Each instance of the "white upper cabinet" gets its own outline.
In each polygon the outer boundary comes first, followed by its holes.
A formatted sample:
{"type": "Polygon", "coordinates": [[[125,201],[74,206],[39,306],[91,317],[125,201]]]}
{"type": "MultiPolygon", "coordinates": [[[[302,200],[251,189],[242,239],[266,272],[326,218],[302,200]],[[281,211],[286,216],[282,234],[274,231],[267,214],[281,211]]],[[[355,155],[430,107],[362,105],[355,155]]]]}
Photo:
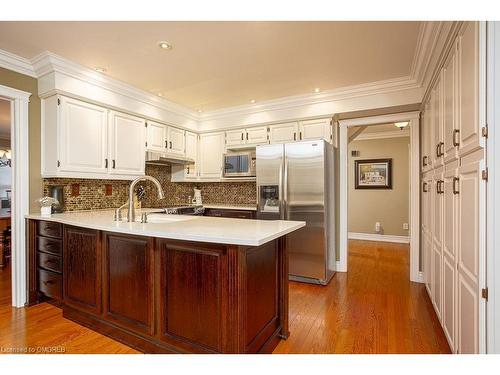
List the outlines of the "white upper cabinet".
{"type": "Polygon", "coordinates": [[[433,140],[432,159],[432,164],[434,168],[436,168],[443,165],[444,146],[443,137],[443,132],[442,89],[442,85],[441,74],[436,83],[435,87],[432,91],[430,99],[432,107],[433,120],[433,132],[432,136],[433,140]]]}
{"type": "Polygon", "coordinates": [[[81,173],[83,177],[88,174],[107,174],[106,160],[107,156],[107,109],[80,101],[64,97],[59,97],[44,105],[55,105],[57,109],[51,108],[45,111],[47,116],[55,115],[56,118],[44,118],[45,122],[55,134],[44,134],[42,138],[45,141],[41,147],[59,149],[59,159],[44,160],[44,164],[55,172],[81,173]],[[59,117],[59,126],[53,127],[59,117]],[[58,139],[57,145],[53,144],[54,139],[58,139]],[[49,124],[52,120],[54,123],[49,124]]]}
{"type": "Polygon", "coordinates": [[[185,166],[185,173],[184,178],[197,178],[198,149],[198,135],[192,132],[186,131],[185,146],[186,152],[186,157],[195,160],[195,164],[190,164],[185,166]]]}
{"type": "Polygon", "coordinates": [[[299,132],[298,127],[298,122],[291,122],[287,123],[272,125],[269,128],[269,133],[270,143],[287,143],[297,141],[298,133],[299,132]]]}
{"type": "Polygon", "coordinates": [[[167,126],[157,123],[148,120],[147,125],[147,149],[152,151],[161,152],[165,152],[166,150],[167,126]]]}
{"type": "Polygon", "coordinates": [[[262,126],[260,127],[255,127],[243,129],[230,130],[225,132],[226,142],[226,147],[230,147],[248,145],[268,144],[267,131],[267,126],[262,126]]]}
{"type": "Polygon", "coordinates": [[[226,146],[233,146],[244,145],[245,143],[245,129],[239,129],[235,130],[232,130],[226,131],[226,146]]]}
{"type": "Polygon", "coordinates": [[[139,176],[145,174],[145,146],[146,132],[145,121],[140,118],[117,112],[111,111],[109,117],[109,158],[110,162],[108,168],[110,174],[139,176]]]}
{"type": "Polygon", "coordinates": [[[313,120],[299,121],[299,136],[298,140],[308,140],[323,139],[331,143],[331,121],[330,117],[325,119],[317,119],[313,120]]]}
{"type": "Polygon", "coordinates": [[[458,125],[459,133],[459,152],[460,156],[475,150],[482,146],[481,133],[481,125],[479,121],[479,22],[465,22],[458,38],[458,72],[459,101],[458,99],[459,115],[458,125]]]}
{"type": "Polygon", "coordinates": [[[457,152],[458,140],[457,117],[456,109],[457,107],[456,99],[457,85],[456,52],[457,49],[455,44],[450,52],[443,68],[442,78],[443,82],[442,86],[443,92],[443,152],[444,162],[447,163],[451,161],[456,160],[458,156],[457,152]]]}
{"type": "Polygon", "coordinates": [[[264,126],[260,127],[255,127],[246,129],[246,138],[245,140],[246,144],[267,144],[268,142],[268,133],[267,126],[264,126]]]}
{"type": "Polygon", "coordinates": [[[183,130],[171,127],[167,127],[167,147],[168,145],[167,152],[171,154],[183,156],[185,155],[185,131],[183,130]]]}
{"type": "Polygon", "coordinates": [[[219,179],[222,175],[225,134],[224,132],[216,132],[214,133],[205,133],[200,135],[199,140],[199,161],[198,165],[199,171],[199,177],[202,179],[219,179]]]}

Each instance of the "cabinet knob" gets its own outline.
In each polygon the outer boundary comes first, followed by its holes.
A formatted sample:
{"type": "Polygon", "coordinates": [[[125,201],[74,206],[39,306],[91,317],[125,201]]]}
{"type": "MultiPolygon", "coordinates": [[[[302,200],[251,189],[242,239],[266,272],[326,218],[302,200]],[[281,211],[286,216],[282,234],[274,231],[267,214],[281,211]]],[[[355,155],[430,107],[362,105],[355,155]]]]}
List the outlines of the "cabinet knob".
{"type": "Polygon", "coordinates": [[[454,177],[453,180],[453,194],[457,195],[458,193],[459,195],[459,179],[458,177],[454,177]]]}

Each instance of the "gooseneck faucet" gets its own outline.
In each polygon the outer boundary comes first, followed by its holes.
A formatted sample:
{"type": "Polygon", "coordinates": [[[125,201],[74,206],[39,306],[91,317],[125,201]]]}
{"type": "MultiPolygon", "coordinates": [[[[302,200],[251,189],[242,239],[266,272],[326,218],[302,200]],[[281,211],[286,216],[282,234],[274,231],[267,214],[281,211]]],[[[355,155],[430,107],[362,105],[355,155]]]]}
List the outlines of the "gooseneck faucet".
{"type": "Polygon", "coordinates": [[[128,205],[127,222],[135,222],[135,212],[134,201],[133,197],[135,188],[138,182],[147,180],[151,181],[155,184],[158,191],[158,199],[164,199],[164,193],[162,188],[159,182],[156,178],[149,176],[141,176],[132,181],[129,188],[129,198],[128,205]]]}

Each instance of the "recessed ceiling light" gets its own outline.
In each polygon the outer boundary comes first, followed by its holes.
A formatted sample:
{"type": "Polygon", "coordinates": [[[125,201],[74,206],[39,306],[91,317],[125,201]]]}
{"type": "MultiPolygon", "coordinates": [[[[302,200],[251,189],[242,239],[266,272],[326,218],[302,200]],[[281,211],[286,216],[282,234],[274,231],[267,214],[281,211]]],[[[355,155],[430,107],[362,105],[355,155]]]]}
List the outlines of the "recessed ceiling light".
{"type": "Polygon", "coordinates": [[[198,113],[202,113],[203,111],[200,109],[197,110],[198,113]]]}
{"type": "Polygon", "coordinates": [[[163,49],[168,50],[172,49],[172,45],[169,43],[165,41],[160,41],[159,43],[158,41],[158,46],[163,49]]]}
{"type": "Polygon", "coordinates": [[[163,93],[159,92],[158,91],[157,96],[162,97],[163,97],[163,93]]]}
{"type": "Polygon", "coordinates": [[[97,72],[101,73],[105,73],[107,69],[103,67],[96,67],[93,69],[97,72]]]}
{"type": "Polygon", "coordinates": [[[257,100],[253,99],[249,101],[252,103],[252,104],[256,102],[256,101],[257,100]]]}
{"type": "Polygon", "coordinates": [[[314,91],[315,93],[319,93],[320,92],[320,88],[315,88],[314,91]]]}

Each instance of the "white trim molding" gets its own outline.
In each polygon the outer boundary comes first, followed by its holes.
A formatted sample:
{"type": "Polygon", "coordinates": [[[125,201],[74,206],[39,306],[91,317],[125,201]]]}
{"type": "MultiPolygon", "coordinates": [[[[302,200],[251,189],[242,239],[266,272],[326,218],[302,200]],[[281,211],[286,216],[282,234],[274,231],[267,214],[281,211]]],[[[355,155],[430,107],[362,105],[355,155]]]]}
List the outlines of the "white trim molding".
{"type": "Polygon", "coordinates": [[[488,179],[487,187],[486,238],[487,277],[486,284],[488,288],[487,317],[486,349],[487,353],[500,354],[500,230],[500,176],[500,108],[498,104],[500,100],[500,22],[487,21],[487,70],[486,75],[487,96],[486,101],[487,113],[488,135],[486,151],[487,155],[488,179]]]}
{"type": "Polygon", "coordinates": [[[373,241],[382,242],[401,243],[410,244],[410,236],[389,235],[370,233],[348,232],[348,239],[359,240],[373,241]]]}
{"type": "Polygon", "coordinates": [[[380,132],[365,132],[357,136],[353,141],[369,140],[384,139],[393,138],[410,137],[410,133],[408,129],[408,128],[404,130],[384,131],[380,132]]]}
{"type": "Polygon", "coordinates": [[[29,139],[28,108],[29,98],[32,94],[0,85],[0,97],[11,101],[11,134],[12,172],[12,189],[13,193],[11,210],[12,216],[11,224],[12,228],[12,253],[11,257],[12,265],[12,305],[16,307],[21,307],[25,305],[27,301],[27,275],[26,238],[25,217],[28,213],[29,207],[29,139]]]}
{"type": "Polygon", "coordinates": [[[420,128],[419,124],[420,114],[418,111],[409,112],[361,118],[341,120],[339,121],[340,131],[339,143],[340,163],[339,161],[340,169],[339,173],[340,177],[340,231],[339,235],[340,239],[340,248],[339,271],[344,272],[348,272],[348,241],[349,237],[348,232],[348,128],[354,126],[371,126],[395,122],[405,121],[409,121],[410,137],[410,210],[409,215],[410,229],[409,233],[410,253],[410,280],[416,282],[422,282],[423,278],[420,275],[420,193],[419,189],[420,183],[420,170],[419,166],[420,156],[420,128]]]}
{"type": "Polygon", "coordinates": [[[38,78],[34,70],[31,60],[25,58],[0,49],[0,67],[22,74],[35,78],[38,78]]]}

